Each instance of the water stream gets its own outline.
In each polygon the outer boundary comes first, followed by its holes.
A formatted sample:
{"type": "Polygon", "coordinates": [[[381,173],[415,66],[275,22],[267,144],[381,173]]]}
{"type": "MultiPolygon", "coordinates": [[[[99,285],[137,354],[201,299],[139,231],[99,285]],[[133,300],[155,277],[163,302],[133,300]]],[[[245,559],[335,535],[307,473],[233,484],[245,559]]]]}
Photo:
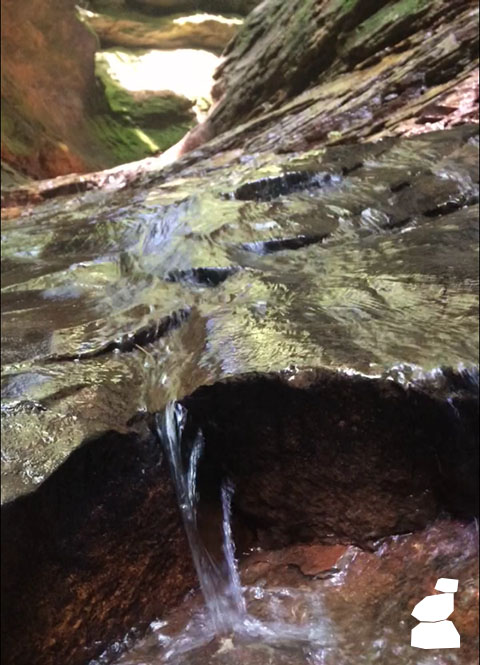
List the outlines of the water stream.
{"type": "MultiPolygon", "coordinates": [[[[441,519],[422,532],[393,536],[379,541],[374,551],[366,551],[354,546],[333,546],[339,553],[327,564],[324,559],[333,547],[312,544],[293,546],[278,550],[252,549],[238,566],[232,529],[232,503],[235,488],[227,478],[219,483],[217,520],[209,519],[208,529],[215,528],[221,533],[221,548],[211,547],[202,518],[206,497],[202,464],[206,443],[201,431],[192,431],[187,424],[188,412],[173,400],[157,418],[157,428],[170,468],[186,533],[197,573],[201,594],[191,591],[180,605],[152,624],[149,634],[137,642],[118,644],[118,650],[124,654],[116,661],[116,665],[340,665],[397,665],[464,665],[469,662],[471,651],[426,654],[422,661],[410,644],[410,630],[415,623],[410,616],[411,601],[428,593],[431,578],[444,576],[462,579],[464,601],[477,592],[476,581],[477,551],[475,527],[441,519]]],[[[107,658],[90,664],[101,665],[111,661],[107,658]]]]}
{"type": "Polygon", "coordinates": [[[232,533],[231,520],[232,501],[234,490],[233,484],[227,479],[222,481],[220,492],[222,512],[222,558],[219,562],[204,543],[199,529],[198,520],[199,495],[197,482],[199,465],[206,444],[200,430],[188,445],[184,434],[187,417],[186,409],[177,402],[170,402],[162,414],[157,415],[157,427],[169,464],[184,525],[205,605],[196,610],[181,631],[172,637],[156,635],[164,647],[150,663],[172,663],[209,662],[207,653],[200,656],[200,660],[189,661],[189,655],[214,643],[216,655],[236,650],[238,643],[249,649],[280,647],[303,650],[305,646],[324,644],[326,637],[325,630],[326,622],[319,621],[320,598],[290,589],[277,589],[267,594],[261,587],[246,588],[242,585],[235,555],[235,546],[232,533]],[[288,618],[288,604],[292,604],[292,598],[297,603],[310,606],[307,613],[316,617],[314,622],[302,620],[297,623],[288,618]],[[247,611],[247,598],[253,605],[264,600],[269,612],[260,618],[247,611]]]}
{"type": "MultiPolygon", "coordinates": [[[[261,155],[208,159],[166,181],[151,173],[140,185],[119,191],[104,189],[50,199],[3,224],[2,274],[2,363],[4,500],[37,490],[90,435],[125,427],[137,413],[157,413],[169,401],[236,374],[278,372],[291,368],[321,368],[346,376],[362,376],[404,384],[426,379],[442,367],[470,369],[478,366],[478,145],[476,128],[460,127],[448,131],[355,146],[342,145],[298,156],[261,155]]],[[[204,446],[203,435],[183,437],[187,413],[173,401],[157,423],[168,457],[204,601],[195,593],[153,625],[151,635],[120,658],[121,665],[285,665],[372,665],[418,665],[418,654],[409,651],[409,608],[431,590],[425,571],[436,577],[463,578],[462,588],[477,594],[472,569],[476,553],[460,526],[453,538],[451,523],[420,536],[391,541],[374,553],[349,550],[355,561],[328,579],[302,574],[298,558],[275,564],[272,552],[254,552],[236,568],[230,516],[234,488],[226,481],[217,494],[220,555],[202,537],[203,500],[199,504],[198,481],[204,446]]],[[[440,663],[470,665],[469,653],[447,655],[440,663]]],[[[24,596],[44,607],[41,585],[24,596]]],[[[139,580],[138,597],[157,591],[139,580]]],[[[63,578],[59,577],[53,592],[64,598],[63,578]]],[[[148,536],[138,547],[150,548],[154,537],[148,536]]],[[[160,544],[170,537],[167,531],[156,534],[160,544]]],[[[237,505],[244,494],[237,479],[237,505]]],[[[450,414],[457,419],[455,396],[450,414]]],[[[85,570],[93,568],[86,552],[85,570]]],[[[339,429],[346,423],[339,412],[339,429]]]]}
{"type": "Polygon", "coordinates": [[[246,609],[235,559],[235,551],[230,524],[233,487],[228,481],[222,485],[221,494],[223,521],[223,560],[218,564],[203,542],[199,532],[197,521],[197,509],[199,497],[197,490],[197,471],[204,447],[203,433],[198,432],[188,453],[186,465],[183,458],[186,451],[182,451],[182,437],[186,419],[186,410],[180,404],[171,402],[157,420],[158,428],[170,466],[185,529],[202,592],[208,609],[214,634],[219,635],[227,635],[243,622],[246,615],[246,609]]]}

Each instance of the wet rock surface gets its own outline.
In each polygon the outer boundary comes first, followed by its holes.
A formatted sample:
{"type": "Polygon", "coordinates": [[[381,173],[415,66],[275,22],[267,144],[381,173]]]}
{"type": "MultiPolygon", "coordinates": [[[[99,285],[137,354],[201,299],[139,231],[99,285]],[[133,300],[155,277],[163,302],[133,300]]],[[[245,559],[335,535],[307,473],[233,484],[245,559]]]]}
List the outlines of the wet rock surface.
{"type": "Polygon", "coordinates": [[[113,431],[83,444],[36,492],[3,507],[2,516],[2,660],[11,663],[86,663],[119,637],[148,625],[152,617],[175,605],[196,582],[184,533],[177,515],[175,498],[157,441],[144,423],[139,422],[123,435],[113,431]]]}
{"type": "Polygon", "coordinates": [[[86,432],[104,430],[106,414],[125,412],[125,418],[113,420],[120,427],[141,407],[154,411],[163,407],[167,399],[185,396],[199,386],[233,374],[279,370],[291,365],[347,369],[369,375],[414,378],[438,367],[477,366],[477,257],[478,191],[476,127],[465,127],[407,140],[389,140],[350,149],[346,145],[301,157],[260,159],[220,166],[208,162],[163,183],[155,183],[155,175],[144,175],[144,184],[117,191],[93,191],[45,202],[26,215],[7,222],[3,228],[2,311],[5,482],[2,488],[7,499],[30,490],[74,449],[86,432]],[[50,405],[25,428],[21,423],[24,401],[50,405]],[[276,198],[264,200],[265,182],[283,182],[276,198]],[[326,185],[309,187],[311,173],[332,174],[326,185]],[[300,168],[308,174],[303,190],[289,180],[300,168]],[[61,429],[70,424],[70,437],[57,437],[52,429],[61,429]],[[236,200],[236,194],[249,188],[251,201],[236,200]],[[179,320],[173,330],[166,322],[179,320]]]}
{"type": "Polygon", "coordinates": [[[183,151],[187,152],[207,142],[212,152],[240,148],[246,152],[261,151],[287,152],[375,137],[416,134],[478,118],[478,37],[476,33],[479,9],[472,0],[410,2],[406,1],[347,3],[335,0],[325,3],[318,2],[270,0],[264,3],[248,16],[237,36],[227,47],[224,60],[216,75],[217,81],[213,90],[215,107],[204,125],[192,131],[183,144],[183,151]]]}
{"type": "Polygon", "coordinates": [[[255,532],[255,541],[266,547],[278,547],[304,542],[346,542],[368,547],[370,541],[394,533],[403,533],[423,528],[442,511],[461,516],[473,516],[477,513],[478,495],[476,476],[478,464],[476,415],[478,392],[468,388],[462,397],[444,401],[434,400],[413,388],[406,390],[390,382],[311,371],[306,374],[285,374],[283,378],[251,375],[202,388],[183,401],[189,413],[188,431],[201,430],[205,439],[206,452],[199,474],[199,492],[213,492],[221,478],[230,477],[236,488],[236,511],[255,532]]]}
{"type": "MultiPolygon", "coordinates": [[[[477,536],[475,525],[441,519],[421,532],[379,540],[369,552],[352,546],[341,548],[309,546],[270,551],[258,551],[246,556],[240,567],[249,611],[253,617],[264,621],[276,616],[277,629],[301,626],[312,641],[263,639],[257,642],[235,637],[215,640],[206,645],[193,647],[192,651],[179,656],[175,661],[179,665],[213,664],[278,665],[353,665],[376,662],[388,665],[400,662],[411,665],[427,662],[442,665],[471,665],[479,649],[476,625],[478,621],[477,536]],[[410,631],[418,622],[409,615],[415,604],[425,596],[433,593],[436,580],[443,576],[460,580],[452,619],[462,637],[461,649],[422,651],[410,647],[410,631]]],[[[154,665],[168,651],[170,640],[178,634],[188,636],[188,622],[201,612],[201,601],[194,597],[168,615],[162,625],[152,625],[151,634],[117,661],[121,665],[154,665]]]]}
{"type": "MultiPolygon", "coordinates": [[[[395,139],[284,156],[230,153],[183,163],[163,172],[144,172],[133,183],[53,197],[3,223],[2,292],[2,486],[6,534],[5,600],[9,608],[4,637],[7,665],[46,664],[84,665],[135,626],[142,626],[166,612],[195,582],[165,463],[147,415],[163,409],[169,399],[184,399],[208,437],[204,473],[215,480],[228,469],[237,482],[234,511],[246,545],[258,541],[267,549],[307,543],[372,547],[376,538],[424,528],[443,511],[467,521],[477,512],[474,455],[478,409],[478,152],[477,127],[469,125],[408,139],[395,139]]],[[[466,551],[471,527],[459,528],[453,542],[466,551]]],[[[426,540],[425,556],[436,560],[436,542],[426,540]]],[[[313,570],[301,555],[300,570],[313,570]]]]}

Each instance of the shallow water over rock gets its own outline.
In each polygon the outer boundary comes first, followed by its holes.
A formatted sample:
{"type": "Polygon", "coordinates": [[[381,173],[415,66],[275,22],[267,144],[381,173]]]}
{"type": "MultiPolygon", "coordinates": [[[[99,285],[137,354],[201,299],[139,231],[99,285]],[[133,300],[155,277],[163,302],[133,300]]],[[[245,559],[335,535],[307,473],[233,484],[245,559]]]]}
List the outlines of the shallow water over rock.
{"type": "Polygon", "coordinates": [[[3,228],[2,307],[5,491],[6,499],[30,489],[57,466],[89,434],[124,425],[140,409],[153,411],[203,385],[234,373],[279,370],[289,365],[329,367],[372,375],[428,372],[440,366],[476,365],[478,278],[477,253],[478,190],[476,128],[465,127],[408,140],[388,140],[362,146],[334,148],[300,157],[252,157],[226,167],[206,161],[163,183],[150,174],[144,184],[112,192],[90,192],[46,201],[19,219],[7,221],[3,228]]]}
{"type": "MultiPolygon", "coordinates": [[[[141,632],[154,616],[163,617],[196,582],[166,466],[149,420],[171,400],[182,400],[206,432],[205,470],[216,482],[223,473],[235,481],[234,530],[245,526],[249,537],[235,539],[242,553],[256,546],[285,553],[296,543],[362,548],[355,562],[367,560],[380,540],[419,530],[418,550],[437,563],[437,540],[428,540],[432,521],[444,513],[467,523],[456,528],[452,543],[473,557],[469,539],[479,497],[475,478],[478,402],[478,128],[465,126],[438,133],[283,156],[225,154],[157,172],[154,167],[132,184],[53,197],[2,225],[2,462],[9,571],[5,586],[11,608],[5,629],[11,665],[29,665],[35,652],[43,665],[83,665],[137,625],[141,632]]],[[[345,665],[356,664],[351,634],[361,639],[365,662],[394,662],[395,648],[409,665],[397,613],[389,614],[379,636],[367,633],[384,614],[364,588],[365,632],[334,598],[335,585],[322,577],[298,595],[289,562],[281,585],[269,576],[266,586],[248,575],[251,556],[242,568],[250,613],[291,612],[282,602],[293,598],[293,614],[317,622],[319,609],[308,593],[322,597],[322,630],[334,621],[345,665]],[[294,590],[278,601],[277,586],[294,590]],[[254,597],[256,587],[266,588],[264,599],[254,597]]],[[[339,665],[322,640],[322,652],[292,641],[285,650],[237,642],[206,645],[198,662],[193,651],[185,663],[243,662],[339,665]]],[[[128,658],[153,665],[160,655],[156,638],[153,651],[132,652],[128,658]]],[[[410,585],[409,597],[395,596],[403,608],[431,590],[410,585]]],[[[455,578],[457,552],[449,570],[438,557],[438,572],[455,578]]],[[[174,630],[181,633],[188,610],[182,607],[174,630]]],[[[470,590],[470,562],[461,575],[470,590]]],[[[394,570],[402,556],[387,556],[394,570]]],[[[458,662],[432,657],[435,665],[458,662]]],[[[394,575],[385,573],[384,592],[394,575]]],[[[438,540],[449,544],[445,529],[438,540]]]]}

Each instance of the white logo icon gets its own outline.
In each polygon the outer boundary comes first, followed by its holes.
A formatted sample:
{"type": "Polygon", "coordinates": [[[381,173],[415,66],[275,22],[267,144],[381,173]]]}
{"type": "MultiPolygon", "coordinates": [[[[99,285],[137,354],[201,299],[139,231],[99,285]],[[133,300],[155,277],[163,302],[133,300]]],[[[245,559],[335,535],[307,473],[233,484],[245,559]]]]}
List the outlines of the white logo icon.
{"type": "Polygon", "coordinates": [[[454,610],[454,594],[458,589],[458,580],[445,578],[439,578],[434,589],[443,593],[427,596],[414,607],[411,615],[421,622],[411,632],[411,646],[424,649],[455,648],[460,648],[460,635],[452,622],[447,620],[454,610]]]}

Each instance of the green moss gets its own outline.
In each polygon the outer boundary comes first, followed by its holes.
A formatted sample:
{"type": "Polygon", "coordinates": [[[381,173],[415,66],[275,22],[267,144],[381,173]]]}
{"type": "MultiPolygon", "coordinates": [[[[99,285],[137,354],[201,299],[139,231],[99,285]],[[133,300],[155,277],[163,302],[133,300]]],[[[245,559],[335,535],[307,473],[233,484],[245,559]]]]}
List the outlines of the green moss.
{"type": "MultiPolygon", "coordinates": [[[[110,110],[114,113],[125,115],[138,119],[154,115],[158,117],[164,116],[168,119],[175,115],[183,120],[190,120],[192,116],[191,108],[193,103],[188,99],[170,92],[137,94],[133,94],[121,86],[115,78],[114,72],[102,53],[98,53],[96,60],[96,74],[103,86],[110,110]]],[[[120,58],[129,58],[128,53],[121,51],[110,51],[106,53],[113,53],[120,58]]]]}
{"type": "Polygon", "coordinates": [[[1,144],[7,148],[9,152],[18,156],[25,156],[31,153],[35,138],[35,130],[25,122],[20,114],[20,109],[15,109],[9,104],[2,99],[1,106],[1,144]]]}
{"type": "Polygon", "coordinates": [[[122,60],[132,57],[129,52],[117,49],[111,50],[97,54],[96,63],[96,73],[104,89],[111,117],[100,116],[95,120],[96,133],[100,136],[103,143],[117,156],[119,161],[132,161],[142,158],[158,151],[164,151],[179,141],[195,123],[195,116],[192,109],[193,101],[169,91],[154,93],[155,92],[133,93],[122,87],[115,77],[111,59],[107,58],[104,54],[113,54],[122,60]]]}
{"type": "Polygon", "coordinates": [[[342,14],[346,14],[352,11],[356,6],[361,5],[364,0],[331,0],[325,8],[323,12],[326,15],[339,12],[342,14]]]}
{"type": "Polygon", "coordinates": [[[142,128],[143,133],[156,145],[158,150],[165,151],[182,139],[185,135],[192,127],[192,123],[185,123],[187,124],[170,125],[162,129],[158,129],[146,127],[142,128]]]}
{"type": "Polygon", "coordinates": [[[422,13],[432,5],[432,0],[400,0],[392,5],[385,6],[358,26],[352,36],[348,40],[344,50],[350,50],[371,39],[374,39],[377,34],[382,40],[393,25],[402,23],[407,19],[415,17],[415,15],[422,13]]]}
{"type": "Polygon", "coordinates": [[[153,142],[136,127],[125,125],[114,118],[107,115],[99,115],[91,119],[89,123],[92,133],[99,146],[108,155],[107,159],[112,165],[134,161],[151,155],[158,150],[157,145],[153,142]]]}
{"type": "Polygon", "coordinates": [[[305,0],[305,1],[295,14],[295,19],[294,24],[290,30],[289,39],[293,45],[293,49],[300,48],[300,45],[303,45],[310,32],[315,28],[315,23],[312,19],[317,4],[316,0],[305,0]]]}

